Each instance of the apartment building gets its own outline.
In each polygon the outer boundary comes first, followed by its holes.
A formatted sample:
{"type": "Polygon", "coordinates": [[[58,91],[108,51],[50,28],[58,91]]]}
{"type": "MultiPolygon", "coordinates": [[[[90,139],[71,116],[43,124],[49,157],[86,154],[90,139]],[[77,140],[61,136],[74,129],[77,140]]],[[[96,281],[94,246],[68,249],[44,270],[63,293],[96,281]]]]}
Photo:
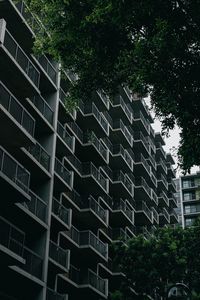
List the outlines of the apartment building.
{"type": "Polygon", "coordinates": [[[108,299],[109,295],[124,277],[122,270],[117,270],[112,261],[111,243],[119,240],[124,243],[141,232],[147,239],[156,226],[164,226],[177,222],[177,216],[174,210],[176,206],[173,163],[172,156],[163,150],[164,142],[160,133],[155,133],[151,126],[153,120],[143,100],[132,94],[128,88],[120,88],[117,96],[111,100],[101,91],[95,92],[93,98],[86,103],[79,103],[78,109],[68,113],[66,109],[67,80],[72,83],[76,76],[63,71],[62,78],[57,63],[45,56],[37,57],[32,53],[34,30],[40,25],[22,1],[0,0],[0,135],[0,186],[1,190],[0,213],[0,255],[1,271],[0,300],[25,300],[108,299]]]}
{"type": "Polygon", "coordinates": [[[177,198],[181,199],[180,200],[180,204],[177,206],[181,207],[177,213],[181,219],[183,228],[184,227],[191,226],[195,220],[196,218],[200,216],[200,172],[196,172],[196,173],[184,176],[182,176],[178,179],[176,179],[178,187],[179,185],[179,188],[180,186],[177,198]]]}

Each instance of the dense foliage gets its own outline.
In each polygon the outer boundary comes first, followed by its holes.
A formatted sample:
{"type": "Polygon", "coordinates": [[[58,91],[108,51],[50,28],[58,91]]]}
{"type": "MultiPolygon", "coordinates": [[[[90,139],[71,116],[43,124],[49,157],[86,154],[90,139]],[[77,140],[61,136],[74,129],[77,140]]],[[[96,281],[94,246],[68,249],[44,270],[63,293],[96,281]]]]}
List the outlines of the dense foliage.
{"type": "Polygon", "coordinates": [[[63,63],[64,67],[78,74],[79,80],[70,89],[71,100],[75,102],[81,98],[84,102],[90,97],[92,90],[102,89],[110,95],[115,94],[119,85],[127,85],[134,91],[143,96],[150,92],[153,106],[157,114],[161,119],[165,130],[172,128],[176,122],[181,129],[181,142],[179,152],[180,163],[186,171],[194,164],[200,165],[200,100],[200,78],[199,74],[200,68],[200,20],[199,16],[200,6],[200,0],[86,0],[82,1],[78,0],[24,0],[35,14],[40,15],[43,23],[49,34],[45,35],[42,29],[36,40],[36,48],[52,55],[63,63]]]}
{"type": "Polygon", "coordinates": [[[128,300],[133,298],[126,291],[131,290],[127,288],[133,286],[135,290],[138,294],[140,299],[146,299],[145,294],[155,298],[156,292],[159,300],[161,295],[165,299],[167,289],[173,284],[182,282],[186,284],[192,292],[193,298],[191,299],[200,299],[200,287],[199,283],[200,277],[200,238],[200,222],[195,226],[184,230],[181,228],[167,228],[159,229],[151,238],[147,240],[140,236],[130,240],[127,245],[119,244],[114,245],[115,249],[115,261],[127,278],[123,283],[120,289],[113,294],[113,299],[128,300]]]}

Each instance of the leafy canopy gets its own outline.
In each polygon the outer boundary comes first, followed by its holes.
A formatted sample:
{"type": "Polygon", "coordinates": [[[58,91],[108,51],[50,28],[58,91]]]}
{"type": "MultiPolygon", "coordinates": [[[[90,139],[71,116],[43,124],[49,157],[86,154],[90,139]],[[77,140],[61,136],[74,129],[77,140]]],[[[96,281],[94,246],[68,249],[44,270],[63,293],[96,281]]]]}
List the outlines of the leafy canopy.
{"type": "Polygon", "coordinates": [[[199,16],[200,6],[200,0],[86,0],[82,1],[78,0],[24,0],[35,14],[39,15],[49,35],[45,35],[42,29],[38,34],[35,45],[44,52],[51,54],[55,58],[61,61],[64,67],[78,74],[79,80],[69,88],[71,98],[75,103],[79,98],[86,102],[92,91],[102,89],[110,95],[116,94],[118,85],[127,85],[135,92],[142,96],[150,93],[152,104],[157,116],[161,119],[164,130],[172,129],[176,122],[181,129],[181,141],[179,151],[180,164],[186,171],[195,164],[200,165],[200,71],[200,20],[199,16]]]}
{"type": "Polygon", "coordinates": [[[139,299],[146,299],[145,294],[155,298],[155,292],[159,297],[163,296],[165,300],[167,290],[170,286],[181,282],[187,285],[192,293],[192,299],[198,299],[200,296],[200,287],[199,283],[200,273],[200,242],[199,238],[200,234],[200,221],[193,227],[184,229],[180,228],[166,228],[158,229],[155,233],[149,240],[145,240],[143,236],[139,236],[130,240],[127,245],[121,244],[114,244],[115,254],[115,263],[126,276],[126,279],[119,290],[113,293],[113,299],[129,300],[128,287],[133,287],[139,296],[139,299]]]}

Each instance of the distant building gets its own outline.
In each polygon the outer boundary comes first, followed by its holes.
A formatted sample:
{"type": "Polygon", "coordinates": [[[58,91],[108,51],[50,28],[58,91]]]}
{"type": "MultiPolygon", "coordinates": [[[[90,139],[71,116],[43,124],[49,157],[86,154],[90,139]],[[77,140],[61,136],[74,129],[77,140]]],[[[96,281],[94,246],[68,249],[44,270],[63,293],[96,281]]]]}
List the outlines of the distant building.
{"type": "Polygon", "coordinates": [[[175,181],[178,188],[180,185],[180,192],[175,195],[177,195],[177,199],[179,203],[180,204],[178,209],[179,219],[179,221],[181,217],[183,227],[191,226],[195,220],[196,218],[200,216],[200,172],[196,172],[198,173],[182,176],[178,179],[175,181]]]}

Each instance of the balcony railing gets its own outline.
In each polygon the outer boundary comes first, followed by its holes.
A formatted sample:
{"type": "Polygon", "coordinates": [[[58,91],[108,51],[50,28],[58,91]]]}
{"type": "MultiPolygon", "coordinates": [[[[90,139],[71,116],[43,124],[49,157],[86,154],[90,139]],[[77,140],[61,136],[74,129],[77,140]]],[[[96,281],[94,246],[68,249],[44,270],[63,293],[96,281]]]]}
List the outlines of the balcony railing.
{"type": "Polygon", "coordinates": [[[151,198],[154,202],[154,203],[158,205],[158,198],[156,194],[152,188],[151,190],[151,198]]]}
{"type": "Polygon", "coordinates": [[[25,53],[19,45],[8,31],[6,28],[5,35],[5,36],[3,44],[10,54],[18,64],[23,70],[29,78],[38,89],[39,86],[40,78],[40,74],[39,72],[25,53]]]}
{"type": "Polygon", "coordinates": [[[125,103],[122,97],[121,96],[120,94],[119,96],[115,97],[113,101],[113,106],[120,105],[122,108],[124,112],[127,116],[130,122],[132,122],[132,113],[128,106],[125,103]]]}
{"type": "Polygon", "coordinates": [[[82,112],[84,115],[93,114],[96,119],[101,126],[104,130],[107,134],[108,133],[109,127],[109,125],[106,119],[102,113],[101,113],[93,102],[92,103],[88,103],[84,104],[81,100],[79,103],[79,108],[82,112]]]}
{"type": "Polygon", "coordinates": [[[56,291],[55,291],[51,289],[47,288],[46,296],[46,300],[67,300],[68,298],[66,294],[61,294],[56,291]]]}
{"type": "Polygon", "coordinates": [[[126,174],[125,174],[121,171],[113,171],[113,182],[117,181],[118,182],[122,182],[124,185],[132,195],[133,193],[133,183],[126,174]]]}
{"type": "Polygon", "coordinates": [[[166,158],[166,154],[163,148],[161,143],[160,142],[156,142],[156,150],[160,150],[164,158],[166,158]]]}
{"type": "Polygon", "coordinates": [[[150,174],[151,170],[151,168],[148,163],[147,161],[141,153],[140,155],[139,162],[141,162],[145,167],[148,173],[150,174]]]}
{"type": "Polygon", "coordinates": [[[153,208],[151,208],[154,220],[158,223],[159,221],[159,216],[156,210],[154,209],[156,208],[151,207],[153,208]]]}
{"type": "Polygon", "coordinates": [[[170,218],[169,214],[165,208],[159,210],[159,215],[163,215],[169,223],[169,218],[170,218]]]}
{"type": "Polygon", "coordinates": [[[66,207],[55,198],[53,198],[52,207],[52,212],[57,216],[65,223],[69,226],[71,225],[71,210],[66,208],[66,207]]]}
{"type": "Polygon", "coordinates": [[[26,20],[28,24],[33,31],[36,31],[36,29],[41,27],[41,26],[34,16],[33,16],[28,7],[23,1],[19,1],[16,3],[14,2],[15,5],[17,9],[25,20],[26,20]]]}
{"type": "Polygon", "coordinates": [[[142,142],[148,153],[149,153],[150,150],[149,143],[146,137],[145,138],[141,131],[137,131],[135,132],[134,133],[134,140],[136,141],[140,140],[138,141],[142,141],[142,142]]]}
{"type": "Polygon", "coordinates": [[[126,242],[130,239],[131,239],[132,235],[131,235],[125,230],[121,228],[113,228],[111,233],[112,235],[112,237],[113,241],[120,240],[122,240],[126,242]]]}
{"type": "Polygon", "coordinates": [[[71,172],[66,168],[62,162],[60,162],[56,157],[55,160],[55,172],[67,183],[70,188],[72,184],[72,172],[71,172]]]}
{"type": "Polygon", "coordinates": [[[109,98],[104,91],[102,91],[98,90],[97,93],[103,102],[106,107],[108,108],[109,106],[109,98]]]}
{"type": "Polygon", "coordinates": [[[49,105],[41,95],[36,95],[38,96],[34,96],[28,99],[30,99],[30,100],[40,112],[48,122],[52,125],[53,125],[53,121],[54,113],[50,106],[49,105]]]}
{"type": "Polygon", "coordinates": [[[125,214],[132,222],[133,218],[133,212],[126,203],[127,202],[124,202],[121,198],[120,201],[114,202],[113,205],[113,210],[120,210],[125,213],[125,214]]]}
{"type": "Polygon", "coordinates": [[[49,171],[50,165],[50,156],[46,150],[38,143],[37,143],[33,146],[29,146],[27,149],[27,150],[41,165],[48,171],[49,171]]]}
{"type": "Polygon", "coordinates": [[[151,221],[152,219],[152,212],[148,207],[144,201],[140,202],[137,202],[136,205],[136,209],[137,211],[141,211],[145,212],[145,213],[151,221]]]}
{"type": "Polygon", "coordinates": [[[141,111],[137,112],[136,110],[134,113],[134,119],[140,119],[144,126],[147,132],[149,133],[150,127],[150,125],[148,121],[146,120],[141,111]]]}
{"type": "Polygon", "coordinates": [[[52,241],[50,241],[49,246],[49,257],[56,262],[66,269],[69,269],[70,250],[65,250],[58,245],[52,241]]]}
{"type": "Polygon", "coordinates": [[[53,82],[56,86],[57,84],[57,71],[56,69],[52,64],[48,58],[44,55],[41,56],[36,58],[40,64],[42,68],[49,77],[53,82]]]}
{"type": "Polygon", "coordinates": [[[112,146],[112,154],[115,155],[121,155],[127,163],[131,168],[132,170],[133,166],[133,160],[127,150],[125,150],[123,146],[120,144],[116,144],[112,146]]]}
{"type": "Polygon", "coordinates": [[[127,126],[126,127],[121,119],[118,119],[114,121],[113,124],[113,129],[120,129],[129,143],[131,146],[133,141],[132,135],[129,130],[127,126]]]}
{"type": "Polygon", "coordinates": [[[23,255],[24,249],[25,233],[12,224],[2,217],[0,217],[0,244],[7,248],[16,254],[22,257],[23,255]]]}
{"type": "Polygon", "coordinates": [[[167,179],[161,174],[159,178],[158,177],[158,181],[162,181],[166,189],[168,189],[168,186],[167,179]]]}
{"type": "Polygon", "coordinates": [[[30,173],[21,165],[10,155],[2,148],[4,147],[0,147],[0,172],[1,172],[8,178],[13,181],[13,182],[27,193],[28,193],[29,189],[30,177],[30,173]]]}
{"type": "Polygon", "coordinates": [[[148,195],[151,196],[151,189],[144,178],[142,177],[136,177],[136,182],[135,180],[136,184],[135,183],[136,187],[140,187],[139,186],[143,187],[148,195]]]}
{"type": "Polygon", "coordinates": [[[102,156],[106,161],[108,157],[108,148],[100,141],[102,140],[99,140],[93,131],[90,132],[84,135],[83,140],[84,143],[88,144],[92,144],[102,156]]]}
{"type": "Polygon", "coordinates": [[[167,173],[167,167],[163,160],[161,159],[157,162],[158,166],[160,164],[162,167],[165,173],[167,173]]]}
{"type": "Polygon", "coordinates": [[[20,267],[23,269],[23,270],[36,277],[40,279],[42,279],[43,260],[43,258],[28,248],[26,247],[24,247],[24,254],[23,256],[26,262],[26,264],[20,267]]]}
{"type": "Polygon", "coordinates": [[[67,145],[71,150],[72,151],[73,151],[74,145],[74,139],[66,130],[58,120],[57,125],[57,132],[58,134],[61,138],[67,145]]]}
{"type": "Polygon", "coordinates": [[[23,202],[23,206],[40,219],[45,222],[46,222],[47,212],[47,206],[46,202],[44,202],[40,197],[30,190],[29,192],[30,198],[31,196],[31,201],[24,203],[23,202]]]}
{"type": "Polygon", "coordinates": [[[78,244],[78,246],[83,247],[90,246],[98,252],[104,257],[106,258],[108,254],[108,245],[104,243],[92,232],[88,230],[86,231],[79,231],[73,226],[71,226],[70,230],[67,232],[65,232],[74,242],[78,244]]]}
{"type": "Polygon", "coordinates": [[[32,136],[34,136],[35,126],[35,121],[29,113],[20,103],[11,93],[3,84],[0,80],[0,103],[25,130],[32,136]]]}
{"type": "Polygon", "coordinates": [[[163,198],[163,199],[167,205],[168,207],[169,203],[169,199],[164,192],[162,192],[159,194],[159,198],[163,198]]]}
{"type": "Polygon", "coordinates": [[[108,188],[108,180],[101,174],[100,170],[96,168],[94,164],[90,162],[88,162],[86,163],[81,164],[83,165],[83,174],[84,176],[88,176],[88,175],[93,177],[102,187],[106,192],[108,188]]]}

